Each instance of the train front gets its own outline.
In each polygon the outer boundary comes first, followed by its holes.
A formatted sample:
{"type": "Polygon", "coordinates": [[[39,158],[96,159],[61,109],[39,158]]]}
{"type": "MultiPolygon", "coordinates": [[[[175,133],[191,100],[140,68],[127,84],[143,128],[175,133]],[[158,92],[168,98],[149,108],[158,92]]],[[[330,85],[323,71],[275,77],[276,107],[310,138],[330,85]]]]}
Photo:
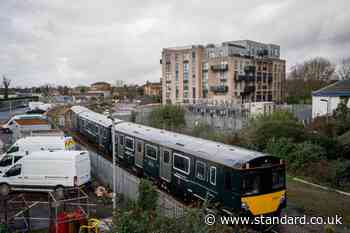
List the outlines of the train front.
{"type": "Polygon", "coordinates": [[[284,161],[272,156],[263,156],[250,161],[247,163],[243,164],[241,171],[241,208],[242,212],[253,216],[266,215],[279,215],[281,210],[286,207],[286,179],[285,166],[284,161]]]}

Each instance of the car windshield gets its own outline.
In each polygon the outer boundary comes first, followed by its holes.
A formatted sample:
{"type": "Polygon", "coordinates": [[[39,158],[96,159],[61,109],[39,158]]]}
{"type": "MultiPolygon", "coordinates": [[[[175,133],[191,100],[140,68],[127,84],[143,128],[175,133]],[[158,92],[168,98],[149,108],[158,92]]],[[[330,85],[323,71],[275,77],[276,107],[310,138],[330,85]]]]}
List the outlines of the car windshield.
{"type": "Polygon", "coordinates": [[[10,156],[4,156],[0,161],[0,167],[6,167],[12,165],[12,158],[14,157],[10,156]]]}
{"type": "Polygon", "coordinates": [[[19,147],[17,146],[12,146],[6,153],[8,154],[12,153],[17,152],[19,151],[19,147]]]}

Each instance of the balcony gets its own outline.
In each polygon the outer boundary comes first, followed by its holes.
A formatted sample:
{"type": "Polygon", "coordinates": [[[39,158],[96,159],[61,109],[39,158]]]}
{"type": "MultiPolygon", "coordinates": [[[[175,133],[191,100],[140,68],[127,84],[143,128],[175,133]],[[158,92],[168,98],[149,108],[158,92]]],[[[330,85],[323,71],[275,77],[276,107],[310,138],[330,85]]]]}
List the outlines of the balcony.
{"type": "Polygon", "coordinates": [[[243,81],[250,82],[254,82],[255,80],[255,75],[238,75],[236,79],[237,82],[243,81]]]}
{"type": "Polygon", "coordinates": [[[268,82],[272,82],[273,80],[272,74],[270,72],[267,77],[268,82]]]}
{"type": "Polygon", "coordinates": [[[246,86],[244,89],[243,93],[248,94],[255,91],[255,86],[246,86]]]}
{"type": "Polygon", "coordinates": [[[220,85],[216,86],[212,86],[210,87],[210,91],[214,92],[215,93],[224,93],[228,92],[228,86],[224,85],[220,85]]]}
{"type": "Polygon", "coordinates": [[[256,68],[256,67],[252,65],[249,65],[244,67],[244,72],[247,74],[255,74],[256,68]]]}
{"type": "Polygon", "coordinates": [[[221,71],[221,72],[229,70],[228,69],[228,64],[214,64],[216,65],[211,65],[211,70],[215,72],[221,71]]]}

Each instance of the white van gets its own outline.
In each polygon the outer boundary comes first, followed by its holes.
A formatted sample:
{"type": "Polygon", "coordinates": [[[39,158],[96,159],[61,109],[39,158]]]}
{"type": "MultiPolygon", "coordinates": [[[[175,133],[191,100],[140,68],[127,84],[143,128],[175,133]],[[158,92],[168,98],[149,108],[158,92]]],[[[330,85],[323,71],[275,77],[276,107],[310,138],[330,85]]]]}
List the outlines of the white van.
{"type": "Polygon", "coordinates": [[[86,151],[40,151],[38,152],[34,152],[26,156],[15,164],[5,173],[0,178],[0,195],[6,195],[11,191],[45,191],[60,190],[64,188],[77,186],[78,187],[90,182],[91,178],[91,170],[89,153],[86,151]]]}
{"type": "Polygon", "coordinates": [[[4,173],[10,167],[13,165],[24,156],[32,152],[37,151],[47,151],[52,150],[50,151],[63,150],[75,150],[75,145],[74,141],[71,137],[55,136],[36,136],[34,137],[28,137],[22,138],[18,140],[9,148],[7,152],[0,156],[0,175],[4,173]]]}

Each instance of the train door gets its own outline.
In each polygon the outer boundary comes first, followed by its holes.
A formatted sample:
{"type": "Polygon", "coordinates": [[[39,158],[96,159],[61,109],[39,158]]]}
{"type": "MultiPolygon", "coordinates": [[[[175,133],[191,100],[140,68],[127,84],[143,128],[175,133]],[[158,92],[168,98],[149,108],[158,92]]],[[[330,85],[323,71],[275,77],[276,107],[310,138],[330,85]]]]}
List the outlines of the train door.
{"type": "Polygon", "coordinates": [[[167,181],[167,182],[171,182],[172,161],[171,150],[166,148],[162,147],[160,151],[160,174],[161,178],[167,181]]]}
{"type": "Polygon", "coordinates": [[[142,140],[136,139],[136,144],[135,161],[135,165],[138,167],[143,168],[143,164],[144,150],[144,144],[142,140]]]}
{"type": "Polygon", "coordinates": [[[124,135],[118,134],[118,157],[122,159],[124,158],[124,135]]]}

